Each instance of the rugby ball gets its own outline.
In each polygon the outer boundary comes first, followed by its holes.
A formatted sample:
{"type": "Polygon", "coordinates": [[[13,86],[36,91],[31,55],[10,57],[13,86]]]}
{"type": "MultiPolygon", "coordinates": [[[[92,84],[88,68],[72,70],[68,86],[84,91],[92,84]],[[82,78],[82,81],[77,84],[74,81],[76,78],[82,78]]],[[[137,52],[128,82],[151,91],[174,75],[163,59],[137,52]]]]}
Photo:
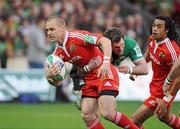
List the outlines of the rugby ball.
{"type": "Polygon", "coordinates": [[[59,57],[55,55],[51,54],[47,57],[46,62],[48,64],[48,68],[49,68],[54,64],[58,64],[59,68],[60,66],[61,72],[53,78],[55,79],[53,80],[60,80],[60,81],[64,79],[66,76],[67,70],[66,69],[65,62],[59,57]]]}

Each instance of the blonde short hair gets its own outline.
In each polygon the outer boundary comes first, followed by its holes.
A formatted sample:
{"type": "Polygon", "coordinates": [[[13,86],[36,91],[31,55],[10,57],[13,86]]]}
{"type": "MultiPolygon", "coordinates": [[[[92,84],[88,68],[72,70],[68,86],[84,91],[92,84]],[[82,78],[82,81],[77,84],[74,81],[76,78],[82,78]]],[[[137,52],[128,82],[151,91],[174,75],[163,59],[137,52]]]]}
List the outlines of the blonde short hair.
{"type": "Polygon", "coordinates": [[[58,16],[53,16],[49,18],[48,18],[46,22],[46,23],[50,21],[55,20],[58,26],[63,27],[64,26],[65,27],[66,26],[65,21],[64,19],[58,16]]]}

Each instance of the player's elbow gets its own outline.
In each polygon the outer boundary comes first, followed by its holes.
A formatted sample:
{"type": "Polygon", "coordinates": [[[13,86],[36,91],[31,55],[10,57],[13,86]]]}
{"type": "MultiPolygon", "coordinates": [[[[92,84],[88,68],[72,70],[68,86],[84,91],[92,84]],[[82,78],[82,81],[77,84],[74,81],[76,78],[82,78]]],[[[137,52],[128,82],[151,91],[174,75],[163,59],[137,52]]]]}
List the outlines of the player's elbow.
{"type": "Polygon", "coordinates": [[[139,75],[147,75],[149,72],[148,65],[144,59],[136,61],[134,61],[134,62],[136,66],[135,71],[134,69],[134,74],[139,75]]]}

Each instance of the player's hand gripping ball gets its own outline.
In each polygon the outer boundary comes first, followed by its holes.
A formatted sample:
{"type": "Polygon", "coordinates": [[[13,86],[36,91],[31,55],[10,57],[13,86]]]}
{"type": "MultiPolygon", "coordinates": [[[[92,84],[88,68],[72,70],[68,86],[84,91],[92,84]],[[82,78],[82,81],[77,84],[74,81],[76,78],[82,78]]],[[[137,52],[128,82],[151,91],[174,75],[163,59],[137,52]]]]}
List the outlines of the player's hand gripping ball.
{"type": "Polygon", "coordinates": [[[58,64],[58,65],[61,70],[53,79],[56,80],[60,80],[60,81],[64,79],[66,76],[67,70],[66,69],[65,62],[59,57],[55,55],[51,54],[47,57],[46,62],[48,64],[48,68],[49,68],[54,64],[58,64]]]}

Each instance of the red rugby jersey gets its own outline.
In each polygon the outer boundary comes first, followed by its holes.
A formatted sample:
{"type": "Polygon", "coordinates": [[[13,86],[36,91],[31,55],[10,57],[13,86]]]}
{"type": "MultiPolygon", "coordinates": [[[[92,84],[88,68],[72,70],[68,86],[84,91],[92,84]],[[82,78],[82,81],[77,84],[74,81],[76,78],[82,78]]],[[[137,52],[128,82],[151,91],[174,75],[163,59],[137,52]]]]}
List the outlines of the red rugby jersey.
{"type": "Polygon", "coordinates": [[[96,45],[97,42],[102,36],[85,31],[66,31],[66,34],[65,39],[62,46],[57,45],[55,50],[54,53],[56,55],[60,56],[64,61],[81,66],[85,66],[92,58],[98,56],[99,54],[102,58],[103,57],[103,53],[100,50],[96,45]]]}
{"type": "Polygon", "coordinates": [[[165,80],[165,79],[170,71],[171,68],[173,64],[173,62],[175,62],[177,58],[180,53],[180,50],[176,42],[172,40],[171,41],[168,37],[162,41],[158,42],[157,43],[154,39],[150,38],[149,49],[149,50],[148,58],[151,60],[152,64],[153,75],[152,80],[150,84],[150,91],[153,96],[157,96],[161,97],[164,96],[163,93],[162,87],[165,80]]]}

